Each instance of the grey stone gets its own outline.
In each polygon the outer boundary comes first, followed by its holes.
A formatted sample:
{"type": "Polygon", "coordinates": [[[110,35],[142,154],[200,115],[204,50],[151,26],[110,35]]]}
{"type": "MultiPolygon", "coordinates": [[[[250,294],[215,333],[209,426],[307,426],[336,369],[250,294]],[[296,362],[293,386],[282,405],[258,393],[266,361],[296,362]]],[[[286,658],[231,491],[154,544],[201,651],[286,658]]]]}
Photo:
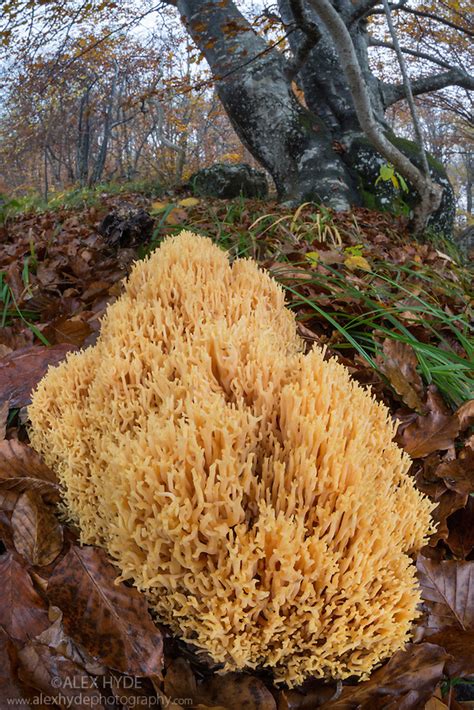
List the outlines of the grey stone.
{"type": "Polygon", "coordinates": [[[461,253],[465,259],[469,262],[474,262],[474,224],[466,228],[462,231],[460,235],[455,238],[455,241],[461,253]]]}
{"type": "Polygon", "coordinates": [[[251,198],[265,198],[268,192],[268,184],[264,173],[253,168],[246,164],[216,164],[198,171],[190,179],[188,184],[196,195],[229,199],[241,196],[251,198]]]}

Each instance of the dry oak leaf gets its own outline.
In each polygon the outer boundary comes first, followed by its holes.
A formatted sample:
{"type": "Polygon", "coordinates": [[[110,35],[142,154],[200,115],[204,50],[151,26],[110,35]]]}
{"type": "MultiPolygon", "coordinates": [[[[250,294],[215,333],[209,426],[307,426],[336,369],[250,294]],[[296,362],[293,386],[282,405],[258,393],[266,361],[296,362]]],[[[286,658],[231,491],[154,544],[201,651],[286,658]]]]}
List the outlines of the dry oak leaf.
{"type": "Polygon", "coordinates": [[[441,631],[446,628],[456,628],[460,631],[474,631],[474,561],[446,560],[438,563],[419,554],[417,561],[417,566],[422,598],[428,609],[428,617],[425,628],[425,635],[441,631]]]}
{"type": "Polygon", "coordinates": [[[460,430],[459,418],[454,414],[448,414],[440,396],[431,386],[428,392],[426,407],[429,412],[425,415],[416,415],[412,422],[405,426],[397,436],[397,441],[412,458],[421,458],[439,450],[445,450],[451,447],[460,430]]]}
{"type": "Polygon", "coordinates": [[[389,381],[395,391],[406,405],[420,414],[425,414],[425,408],[422,399],[424,392],[423,383],[421,377],[417,371],[418,361],[416,354],[412,347],[408,344],[390,338],[386,338],[383,343],[383,353],[384,357],[378,357],[377,360],[380,368],[389,381]]]}
{"type": "Polygon", "coordinates": [[[339,698],[324,705],[324,710],[404,710],[420,710],[432,696],[439,682],[443,677],[445,664],[450,658],[444,649],[432,643],[408,644],[405,650],[396,653],[389,662],[373,673],[370,679],[355,686],[345,686],[339,698]]]}
{"type": "Polygon", "coordinates": [[[73,546],[56,566],[49,580],[47,594],[51,602],[63,612],[63,623],[66,633],[92,655],[111,669],[130,675],[143,676],[157,676],[161,673],[163,662],[162,635],[149,615],[145,599],[137,590],[122,583],[116,584],[117,570],[109,561],[104,551],[90,546],[82,548],[73,546]]]}
{"type": "Polygon", "coordinates": [[[49,502],[57,502],[59,498],[59,486],[55,475],[42,461],[38,454],[30,447],[16,440],[7,440],[0,443],[0,509],[9,511],[13,510],[21,494],[27,491],[35,491],[44,497],[49,502]]]}
{"type": "Polygon", "coordinates": [[[49,347],[41,346],[33,346],[16,351],[0,359],[0,404],[8,400],[10,408],[20,408],[30,403],[32,391],[45,374],[50,365],[55,366],[65,357],[68,352],[77,348],[68,344],[60,344],[49,347]]]}
{"type": "Polygon", "coordinates": [[[47,607],[43,600],[34,588],[31,578],[28,573],[13,557],[11,553],[6,553],[0,557],[0,625],[13,640],[26,641],[33,638],[45,630],[50,624],[47,607]]]}
{"type": "Polygon", "coordinates": [[[51,507],[46,505],[37,491],[27,491],[19,497],[12,514],[11,521],[14,545],[18,553],[34,566],[45,566],[54,561],[61,551],[63,543],[63,529],[56,517],[51,507]]]}

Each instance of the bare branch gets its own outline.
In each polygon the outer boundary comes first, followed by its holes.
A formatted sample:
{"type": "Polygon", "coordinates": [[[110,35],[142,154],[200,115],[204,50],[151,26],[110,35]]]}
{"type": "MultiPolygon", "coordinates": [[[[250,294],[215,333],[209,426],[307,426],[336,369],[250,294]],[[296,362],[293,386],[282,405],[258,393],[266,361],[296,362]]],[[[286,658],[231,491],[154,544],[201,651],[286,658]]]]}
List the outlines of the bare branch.
{"type": "MultiPolygon", "coordinates": [[[[390,9],[393,11],[399,10],[413,15],[417,17],[421,17],[431,19],[444,25],[450,27],[471,37],[474,37],[474,32],[468,28],[453,22],[437,14],[422,10],[420,10],[406,6],[405,2],[398,2],[400,3],[390,5],[390,9]]],[[[385,14],[383,9],[374,7],[374,9],[366,11],[366,16],[369,16],[377,14],[385,14]]]]}
{"type": "Polygon", "coordinates": [[[383,0],[383,6],[385,11],[387,23],[399,64],[405,89],[405,93],[410,110],[415,136],[420,149],[422,166],[425,175],[429,181],[429,167],[420,125],[415,105],[411,84],[406,65],[405,59],[403,55],[393,21],[388,0],[383,0]]]}
{"type": "MultiPolygon", "coordinates": [[[[424,52],[419,51],[407,48],[408,47],[400,47],[401,51],[405,54],[419,59],[423,59],[438,65],[446,69],[450,70],[454,68],[453,65],[424,52]]],[[[395,51],[395,47],[392,43],[383,41],[370,37],[368,43],[368,47],[377,47],[390,49],[395,51]]]]}
{"type": "MultiPolygon", "coordinates": [[[[418,79],[411,82],[412,91],[415,96],[440,90],[450,86],[459,86],[469,90],[474,90],[474,77],[457,68],[453,68],[448,71],[418,79]]],[[[383,84],[383,99],[385,108],[401,100],[406,98],[404,84],[399,84],[395,85],[383,84]]]]}
{"type": "Polygon", "coordinates": [[[357,5],[353,11],[348,19],[347,24],[349,26],[354,23],[366,16],[373,14],[371,11],[376,5],[380,4],[380,0],[361,0],[357,5]]]}

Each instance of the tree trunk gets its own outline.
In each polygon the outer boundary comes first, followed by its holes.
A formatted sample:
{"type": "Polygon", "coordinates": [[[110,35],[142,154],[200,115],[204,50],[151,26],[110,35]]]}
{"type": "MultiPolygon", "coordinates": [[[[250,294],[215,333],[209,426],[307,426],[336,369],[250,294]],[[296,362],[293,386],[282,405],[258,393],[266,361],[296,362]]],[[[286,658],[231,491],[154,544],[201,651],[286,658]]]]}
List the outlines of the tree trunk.
{"type": "Polygon", "coordinates": [[[85,186],[88,180],[91,137],[91,128],[89,110],[89,102],[91,87],[90,85],[85,91],[80,100],[78,127],[77,151],[76,164],[76,176],[78,181],[81,186],[85,186]]]}
{"type": "MultiPolygon", "coordinates": [[[[387,163],[359,123],[352,94],[345,77],[339,55],[325,26],[306,0],[278,0],[280,13],[294,57],[291,63],[259,37],[230,0],[177,0],[177,7],[189,33],[209,63],[214,76],[218,95],[239,137],[250,152],[272,174],[280,199],[294,203],[311,200],[339,209],[347,209],[358,204],[415,214],[420,198],[416,188],[409,182],[409,194],[399,194],[392,186],[378,182],[381,167],[387,163]],[[292,74],[304,92],[305,106],[298,102],[291,85],[292,74]]],[[[367,23],[362,19],[352,20],[356,4],[351,0],[333,0],[332,4],[349,29],[359,69],[367,88],[373,120],[373,134],[377,133],[386,154],[398,154],[397,161],[406,166],[405,155],[410,160],[412,172],[419,186],[423,157],[419,144],[394,137],[384,117],[386,107],[403,96],[404,86],[384,84],[373,75],[369,68],[367,23]]],[[[429,159],[430,178],[444,189],[441,204],[429,223],[435,230],[451,233],[454,214],[454,197],[446,172],[436,161],[429,159]]]]}
{"type": "Polygon", "coordinates": [[[117,85],[119,70],[118,64],[114,70],[107,109],[105,117],[102,140],[92,174],[89,181],[89,185],[95,185],[101,180],[105,166],[109,143],[111,136],[113,121],[113,112],[116,101],[117,85]]]}
{"type": "Polygon", "coordinates": [[[333,136],[321,118],[310,112],[297,101],[285,73],[286,65],[284,58],[274,49],[268,50],[266,42],[257,35],[246,20],[231,3],[208,2],[208,0],[178,0],[177,6],[189,32],[207,59],[216,80],[218,94],[240,139],[253,155],[272,174],[280,199],[296,203],[308,200],[315,200],[338,209],[347,209],[360,202],[353,176],[333,146],[333,136]]]}

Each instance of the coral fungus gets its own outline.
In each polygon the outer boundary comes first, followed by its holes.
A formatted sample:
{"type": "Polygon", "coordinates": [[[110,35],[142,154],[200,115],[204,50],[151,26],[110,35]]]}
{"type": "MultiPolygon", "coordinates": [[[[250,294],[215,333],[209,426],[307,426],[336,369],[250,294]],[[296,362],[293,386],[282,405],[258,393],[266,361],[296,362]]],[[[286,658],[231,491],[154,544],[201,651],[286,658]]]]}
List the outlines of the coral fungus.
{"type": "Polygon", "coordinates": [[[294,685],[311,676],[343,678],[354,674],[366,676],[376,664],[405,645],[420,597],[409,553],[420,547],[430,530],[431,503],[416,490],[407,472],[410,460],[393,441],[394,429],[387,409],[350,378],[348,371],[317,347],[305,355],[280,286],[251,260],[237,260],[231,265],[226,254],[207,239],[186,232],[166,240],[149,258],[135,265],[121,298],[108,308],[97,344],[70,356],[42,379],[30,407],[32,444],[59,474],[70,518],[79,525],[83,542],[104,546],[127,578],[146,594],[159,619],[228,670],[262,667],[272,670],[276,681],[294,685]]]}

